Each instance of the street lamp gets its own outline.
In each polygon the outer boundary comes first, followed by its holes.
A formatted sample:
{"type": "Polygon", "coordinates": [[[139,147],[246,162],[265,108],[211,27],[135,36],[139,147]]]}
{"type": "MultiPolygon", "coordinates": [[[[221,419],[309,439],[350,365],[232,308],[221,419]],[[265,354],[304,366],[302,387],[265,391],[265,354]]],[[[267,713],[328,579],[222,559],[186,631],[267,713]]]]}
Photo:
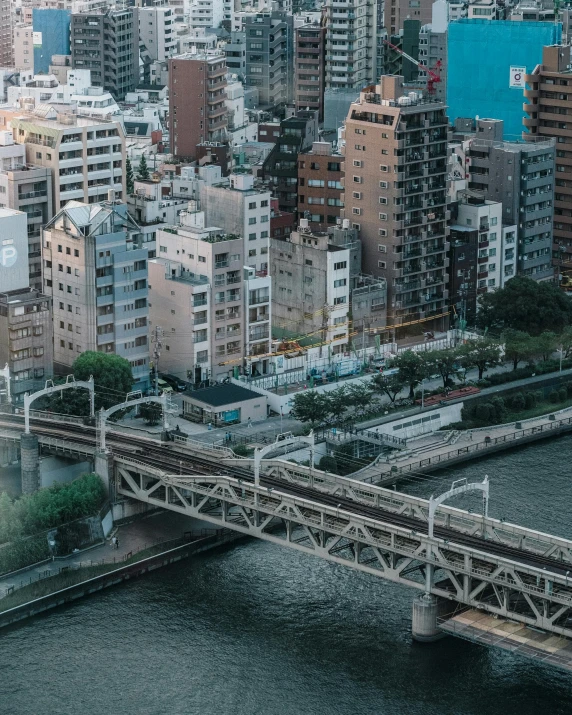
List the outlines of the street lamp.
{"type": "Polygon", "coordinates": [[[421,410],[425,409],[424,408],[424,386],[425,378],[423,378],[421,382],[422,389],[421,400],[421,410]]]}
{"type": "Polygon", "coordinates": [[[562,372],[563,353],[563,346],[562,344],[558,350],[560,355],[559,368],[559,372],[562,372]]]}

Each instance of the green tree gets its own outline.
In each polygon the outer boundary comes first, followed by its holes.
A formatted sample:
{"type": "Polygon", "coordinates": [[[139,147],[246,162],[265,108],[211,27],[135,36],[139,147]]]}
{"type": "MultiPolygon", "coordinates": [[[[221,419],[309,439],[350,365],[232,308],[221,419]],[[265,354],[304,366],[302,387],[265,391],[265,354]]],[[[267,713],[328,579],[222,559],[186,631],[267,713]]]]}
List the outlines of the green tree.
{"type": "Polygon", "coordinates": [[[371,386],[363,381],[362,381],[349,385],[347,389],[347,398],[349,403],[356,411],[360,415],[364,414],[368,409],[373,401],[374,395],[371,386]]]}
{"type": "Polygon", "coordinates": [[[398,395],[406,386],[406,384],[398,373],[386,376],[379,373],[374,376],[371,382],[373,389],[378,392],[387,395],[389,398],[391,403],[394,403],[398,395]]]}
{"type": "Polygon", "coordinates": [[[451,378],[458,373],[458,353],[456,349],[445,349],[441,350],[437,350],[427,353],[427,364],[430,372],[438,372],[442,379],[445,388],[449,386],[452,382],[451,378]]]}
{"type": "Polygon", "coordinates": [[[330,415],[335,422],[341,421],[349,406],[346,386],[341,386],[333,390],[328,392],[329,408],[330,415]]]}
{"type": "Polygon", "coordinates": [[[127,194],[130,195],[134,193],[134,177],[132,165],[128,156],[126,162],[126,186],[127,194]]]}
{"type": "Polygon", "coordinates": [[[490,338],[486,337],[480,337],[482,338],[472,339],[457,348],[457,353],[460,364],[467,370],[475,366],[478,370],[478,379],[482,380],[484,371],[488,368],[497,365],[501,362],[501,349],[497,342],[490,338]]]}
{"type": "MultiPolygon", "coordinates": [[[[128,392],[132,389],[133,381],[131,366],[125,358],[116,355],[92,351],[87,351],[78,356],[72,365],[71,372],[77,380],[87,380],[93,375],[95,386],[95,407],[96,411],[102,408],[106,409],[125,400],[128,392]]],[[[87,391],[83,389],[67,389],[41,400],[39,407],[58,413],[80,416],[89,416],[89,396],[87,391]]]]}
{"type": "Polygon", "coordinates": [[[331,405],[330,400],[326,393],[321,393],[314,390],[308,390],[294,394],[292,407],[290,415],[302,422],[307,422],[313,427],[320,425],[326,424],[331,414],[331,405]]]}
{"type": "Polygon", "coordinates": [[[529,278],[517,276],[508,281],[504,288],[483,294],[479,299],[479,311],[477,315],[477,326],[500,332],[507,329],[517,330],[536,336],[546,330],[561,333],[565,327],[572,323],[572,301],[554,284],[547,282],[537,282],[529,278]]]}
{"type": "Polygon", "coordinates": [[[562,332],[559,337],[559,342],[564,352],[564,357],[568,358],[572,352],[572,326],[566,326],[562,332]]]}
{"type": "Polygon", "coordinates": [[[416,386],[428,375],[426,354],[415,352],[411,350],[406,350],[397,356],[392,362],[391,366],[399,369],[399,375],[404,384],[409,385],[409,397],[413,400],[416,386]]]}
{"type": "Polygon", "coordinates": [[[138,168],[137,177],[136,175],[137,180],[144,181],[148,181],[150,178],[150,174],[146,158],[144,154],[142,154],[140,160],[138,168]]]}
{"type": "Polygon", "coordinates": [[[140,415],[144,420],[147,425],[152,426],[156,425],[160,423],[162,418],[162,407],[160,404],[153,402],[147,403],[140,406],[140,415]]]}
{"type": "Polygon", "coordinates": [[[505,331],[504,336],[505,357],[513,363],[513,369],[516,370],[520,362],[524,360],[531,360],[537,350],[537,346],[535,340],[525,332],[511,329],[505,331]]]}
{"type": "Polygon", "coordinates": [[[560,345],[560,340],[558,335],[551,331],[544,331],[536,338],[535,342],[536,344],[535,349],[540,356],[542,357],[543,361],[547,361],[560,345]]]}

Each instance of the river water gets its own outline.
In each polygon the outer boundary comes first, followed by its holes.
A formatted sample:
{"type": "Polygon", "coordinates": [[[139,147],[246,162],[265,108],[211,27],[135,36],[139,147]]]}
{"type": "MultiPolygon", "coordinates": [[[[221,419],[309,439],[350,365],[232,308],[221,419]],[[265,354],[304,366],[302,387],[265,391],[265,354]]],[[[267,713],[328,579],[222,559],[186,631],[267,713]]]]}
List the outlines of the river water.
{"type": "MultiPolygon", "coordinates": [[[[411,603],[414,593],[406,588],[264,542],[244,541],[117,587],[0,632],[0,714],[5,715],[278,715],[526,715],[572,713],[572,678],[564,673],[508,654],[450,638],[431,645],[413,644],[410,637],[411,603]]],[[[481,478],[486,472],[491,480],[491,514],[568,537],[572,536],[572,435],[494,457],[422,482],[414,480],[405,489],[426,496],[460,477],[481,478]]],[[[478,498],[465,504],[479,509],[478,498]]]]}

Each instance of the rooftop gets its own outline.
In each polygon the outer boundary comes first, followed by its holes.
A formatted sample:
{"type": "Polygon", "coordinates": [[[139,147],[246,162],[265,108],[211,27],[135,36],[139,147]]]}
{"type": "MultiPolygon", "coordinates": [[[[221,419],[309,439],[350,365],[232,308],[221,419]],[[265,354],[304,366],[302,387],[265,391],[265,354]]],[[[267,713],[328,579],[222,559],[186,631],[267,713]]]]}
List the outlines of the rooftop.
{"type": "Polygon", "coordinates": [[[183,395],[183,399],[191,399],[213,407],[218,407],[248,400],[259,399],[264,399],[264,396],[259,393],[237,385],[230,383],[201,389],[188,392],[183,395]]]}

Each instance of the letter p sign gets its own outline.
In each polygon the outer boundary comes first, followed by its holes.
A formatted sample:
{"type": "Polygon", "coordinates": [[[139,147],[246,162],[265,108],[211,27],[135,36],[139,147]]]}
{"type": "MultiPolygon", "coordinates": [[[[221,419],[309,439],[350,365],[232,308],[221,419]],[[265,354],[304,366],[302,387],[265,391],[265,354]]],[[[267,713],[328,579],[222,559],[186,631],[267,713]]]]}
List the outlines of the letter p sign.
{"type": "Polygon", "coordinates": [[[13,266],[16,262],[17,258],[17,251],[14,245],[5,245],[0,247],[0,266],[5,268],[9,268],[13,266]]]}

